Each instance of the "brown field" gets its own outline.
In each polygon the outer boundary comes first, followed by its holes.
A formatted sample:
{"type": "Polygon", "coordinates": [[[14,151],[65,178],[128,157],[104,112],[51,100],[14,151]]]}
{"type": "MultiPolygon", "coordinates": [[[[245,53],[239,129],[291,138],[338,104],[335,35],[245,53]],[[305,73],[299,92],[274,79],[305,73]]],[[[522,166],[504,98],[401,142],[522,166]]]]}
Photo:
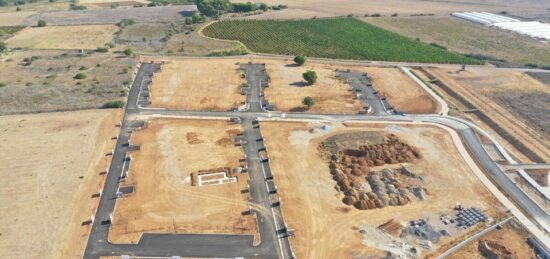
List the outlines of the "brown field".
{"type": "MultiPolygon", "coordinates": [[[[548,113],[550,109],[550,90],[546,85],[524,73],[486,68],[470,68],[466,71],[458,73],[455,69],[432,68],[427,70],[461,95],[465,97],[500,126],[514,136],[546,161],[550,161],[550,136],[547,130],[550,126],[550,117],[548,113]]],[[[500,138],[499,142],[505,144],[507,149],[512,151],[512,154],[522,161],[529,162],[530,160],[506,140],[500,138]]],[[[474,115],[465,114],[473,119],[478,120],[474,115]]],[[[495,137],[499,134],[491,134],[495,137]]],[[[481,121],[482,126],[486,125],[481,121]]]]}
{"type": "Polygon", "coordinates": [[[254,216],[241,216],[241,212],[248,210],[246,194],[241,194],[240,190],[245,189],[247,185],[247,174],[238,175],[238,183],[210,186],[191,186],[191,172],[224,167],[236,167],[244,156],[240,147],[235,147],[232,140],[235,133],[240,131],[240,126],[223,121],[163,119],[153,119],[145,129],[133,134],[132,143],[141,144],[141,150],[132,154],[133,159],[130,167],[129,178],[126,183],[134,186],[135,192],[127,197],[118,200],[115,209],[115,219],[108,237],[110,241],[116,243],[137,243],[142,233],[203,233],[256,234],[256,222],[254,216]]]}
{"type": "Polygon", "coordinates": [[[360,101],[356,99],[348,84],[337,78],[334,70],[341,67],[339,66],[308,62],[304,66],[298,67],[286,62],[273,60],[266,60],[266,69],[271,81],[269,86],[265,91],[265,98],[271,103],[276,105],[276,109],[282,111],[304,111],[304,106],[301,101],[307,96],[313,97],[315,105],[306,112],[323,113],[356,113],[360,111],[362,107],[360,101]],[[312,86],[305,86],[302,74],[307,70],[314,70],[318,75],[318,79],[316,84],[312,86]]]}
{"type": "MultiPolygon", "coordinates": [[[[281,4],[288,5],[289,8],[281,11],[268,12],[258,16],[251,16],[254,18],[268,18],[273,19],[277,18],[282,19],[287,18],[305,18],[333,16],[338,16],[352,14],[359,15],[379,13],[386,15],[397,13],[404,15],[419,13],[432,13],[445,15],[455,11],[488,11],[499,12],[504,10],[511,11],[518,11],[530,13],[543,13],[550,5],[546,0],[506,0],[502,1],[496,0],[490,0],[476,3],[472,1],[466,0],[434,1],[410,0],[362,1],[364,0],[329,0],[320,2],[313,0],[266,0],[265,3],[269,5],[277,5],[281,4]]],[[[249,0],[237,0],[234,2],[246,2],[249,0]]]]}
{"type": "Polygon", "coordinates": [[[243,104],[245,100],[245,96],[240,94],[240,85],[247,81],[239,76],[243,73],[238,70],[239,66],[236,64],[236,60],[228,59],[187,59],[185,60],[175,60],[166,62],[162,67],[160,72],[155,75],[151,89],[151,107],[176,108],[191,110],[199,110],[226,111],[243,104]]]}
{"type": "Polygon", "coordinates": [[[391,104],[395,106],[398,111],[403,111],[409,113],[425,114],[437,112],[437,104],[435,100],[411,78],[398,69],[394,68],[367,67],[367,68],[361,70],[368,73],[372,78],[374,87],[383,95],[387,97],[391,104]]]}
{"type": "Polygon", "coordinates": [[[55,49],[95,49],[99,47],[102,47],[113,39],[114,35],[119,29],[116,25],[86,25],[84,26],[58,26],[36,27],[29,27],[19,32],[14,36],[6,41],[7,45],[13,48],[55,49]]]}
{"type": "Polygon", "coordinates": [[[518,226],[514,226],[510,223],[499,230],[498,229],[491,232],[463,248],[456,253],[448,257],[452,259],[460,259],[464,258],[477,259],[483,259],[488,257],[482,255],[478,249],[478,241],[486,241],[495,242],[505,247],[511,254],[511,258],[536,258],[533,248],[527,243],[528,234],[525,230],[518,226]]]}
{"type": "Polygon", "coordinates": [[[34,14],[36,12],[29,11],[31,12],[18,12],[4,13],[0,13],[0,26],[14,26],[21,25],[26,18],[34,14]]]}
{"type": "MultiPolygon", "coordinates": [[[[311,133],[310,129],[319,127],[312,124],[263,122],[262,129],[270,157],[270,161],[282,202],[282,208],[285,219],[290,229],[295,229],[295,236],[291,241],[298,258],[352,258],[368,256],[385,256],[384,252],[375,247],[364,245],[362,241],[377,242],[371,239],[362,240],[359,228],[365,226],[377,226],[391,219],[406,225],[411,220],[439,213],[452,208],[456,202],[461,202],[467,206],[476,206],[486,210],[491,215],[497,215],[505,211],[496,200],[479,181],[458,152],[449,132],[435,126],[407,125],[403,124],[391,125],[374,124],[361,127],[346,127],[335,125],[332,131],[328,132],[317,129],[311,133]],[[344,132],[356,132],[359,131],[371,132],[375,135],[379,132],[392,132],[404,141],[418,148],[423,158],[407,166],[424,179],[424,185],[429,192],[428,200],[424,202],[416,201],[408,205],[369,210],[358,210],[342,203],[343,196],[334,188],[335,183],[330,174],[327,160],[320,156],[319,144],[328,137],[344,132]]],[[[437,246],[454,242],[455,238],[443,237],[437,246]]],[[[464,235],[457,235],[458,240],[464,235]]],[[[456,134],[453,139],[458,140],[456,134]]]]}
{"type": "Polygon", "coordinates": [[[6,222],[0,226],[0,254],[7,258],[81,258],[86,244],[90,226],[81,226],[82,222],[88,220],[95,212],[99,199],[90,197],[101,188],[104,177],[98,174],[109,165],[110,158],[104,155],[106,151],[113,148],[115,142],[110,139],[118,130],[114,124],[121,119],[121,110],[88,110],[86,111],[5,116],[0,117],[0,175],[5,183],[0,189],[0,217],[6,222]]]}

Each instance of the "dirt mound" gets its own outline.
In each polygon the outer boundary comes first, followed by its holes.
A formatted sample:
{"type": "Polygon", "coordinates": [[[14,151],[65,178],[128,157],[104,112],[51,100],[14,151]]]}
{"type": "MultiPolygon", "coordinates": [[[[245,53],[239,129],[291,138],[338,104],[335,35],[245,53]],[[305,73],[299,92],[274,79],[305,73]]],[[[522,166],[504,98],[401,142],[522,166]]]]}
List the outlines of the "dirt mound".
{"type": "Polygon", "coordinates": [[[200,144],[205,142],[201,140],[200,139],[198,134],[194,132],[190,132],[186,134],[186,139],[189,145],[190,144],[200,144]]]}
{"type": "Polygon", "coordinates": [[[422,157],[421,156],[417,149],[405,143],[401,142],[397,136],[393,134],[389,134],[385,136],[385,144],[367,145],[363,145],[356,149],[346,149],[338,152],[337,156],[341,157],[341,160],[347,163],[359,163],[363,166],[380,166],[386,164],[391,164],[408,162],[412,162],[422,157]]]}
{"type": "Polygon", "coordinates": [[[494,259],[498,259],[500,258],[505,259],[509,259],[514,258],[512,254],[506,247],[501,245],[496,242],[488,240],[481,240],[479,241],[478,242],[478,249],[481,255],[485,256],[487,258],[494,259]]]}

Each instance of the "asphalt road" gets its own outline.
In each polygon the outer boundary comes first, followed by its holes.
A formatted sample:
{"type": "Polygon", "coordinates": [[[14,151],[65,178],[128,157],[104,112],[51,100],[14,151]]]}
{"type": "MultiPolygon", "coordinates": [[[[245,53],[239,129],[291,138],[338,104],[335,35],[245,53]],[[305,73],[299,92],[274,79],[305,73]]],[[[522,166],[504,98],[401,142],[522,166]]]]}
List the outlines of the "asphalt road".
{"type": "MultiPolygon", "coordinates": [[[[278,197],[268,189],[275,187],[276,179],[271,179],[272,174],[269,168],[269,162],[261,160],[258,152],[265,148],[259,127],[254,124],[255,120],[281,116],[279,112],[264,112],[261,106],[261,90],[259,83],[265,72],[260,65],[244,65],[248,72],[250,88],[248,94],[249,110],[244,112],[195,112],[167,109],[151,109],[138,107],[137,102],[143,79],[151,74],[155,69],[154,64],[142,64],[129,93],[125,115],[99,206],[85,252],[84,258],[94,258],[111,255],[160,256],[226,257],[269,258],[290,258],[292,253],[279,205],[275,207],[272,199],[278,197]],[[261,240],[261,244],[253,247],[252,236],[244,235],[159,234],[144,234],[138,245],[111,245],[107,240],[109,228],[108,219],[114,208],[119,178],[123,169],[127,167],[126,157],[131,128],[127,120],[129,116],[135,114],[150,115],[215,117],[241,117],[246,142],[243,146],[247,157],[247,163],[250,180],[249,184],[253,211],[257,214],[261,240]]],[[[490,157],[484,149],[478,136],[470,126],[450,117],[433,115],[401,116],[392,115],[378,116],[286,113],[285,119],[306,120],[344,121],[353,120],[363,121],[430,122],[445,125],[456,130],[461,136],[466,146],[477,160],[479,164],[508,195],[534,220],[550,226],[550,216],[513,183],[490,157]]]]}
{"type": "Polygon", "coordinates": [[[366,86],[369,81],[363,73],[357,72],[350,72],[338,71],[337,75],[345,79],[349,80],[352,91],[359,94],[358,98],[362,103],[370,106],[372,110],[371,114],[377,116],[385,115],[389,114],[387,110],[389,104],[385,103],[378,95],[374,85],[372,86],[366,86]]]}

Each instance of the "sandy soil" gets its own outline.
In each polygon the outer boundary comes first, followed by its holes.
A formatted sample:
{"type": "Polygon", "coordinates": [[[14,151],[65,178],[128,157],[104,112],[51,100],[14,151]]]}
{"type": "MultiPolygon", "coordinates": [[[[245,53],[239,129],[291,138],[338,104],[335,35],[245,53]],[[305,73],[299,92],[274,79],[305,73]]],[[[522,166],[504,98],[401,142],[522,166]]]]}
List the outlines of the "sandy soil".
{"type": "Polygon", "coordinates": [[[5,221],[0,227],[0,254],[7,258],[81,258],[86,244],[90,226],[81,226],[82,222],[88,220],[95,211],[99,201],[97,198],[90,198],[102,185],[104,177],[98,175],[109,163],[110,158],[103,155],[115,145],[111,138],[119,130],[113,125],[120,120],[122,114],[120,110],[88,110],[86,111],[6,116],[0,117],[0,175],[7,184],[0,187],[0,217],[5,221]]]}
{"type": "MultiPolygon", "coordinates": [[[[526,231],[519,227],[512,226],[511,224],[507,224],[500,230],[497,229],[482,237],[478,240],[483,240],[495,242],[505,247],[508,251],[512,253],[512,258],[536,258],[533,250],[527,242],[528,234],[526,231]]],[[[466,258],[477,259],[482,259],[487,258],[481,255],[478,249],[478,242],[475,241],[465,247],[447,258],[456,259],[466,258]]]]}
{"type": "MultiPolygon", "coordinates": [[[[351,128],[335,125],[332,131],[327,132],[317,129],[313,134],[308,131],[315,126],[302,123],[286,123],[264,122],[262,128],[270,157],[270,161],[281,197],[283,213],[290,229],[295,229],[296,235],[291,241],[298,258],[350,258],[361,256],[385,255],[382,251],[362,244],[361,235],[357,229],[362,226],[376,226],[392,219],[405,224],[410,220],[420,218],[452,208],[456,202],[461,202],[467,206],[476,206],[486,210],[493,215],[503,211],[496,201],[474,175],[458,152],[448,133],[442,129],[431,126],[373,125],[351,128]],[[414,172],[423,177],[430,194],[426,202],[414,202],[410,205],[363,211],[344,205],[329,172],[328,162],[322,159],[319,153],[318,145],[329,136],[350,131],[392,132],[406,142],[419,148],[424,158],[409,166],[414,172]]],[[[451,242],[450,238],[445,238],[440,241],[439,245],[451,242]]]]}
{"type": "Polygon", "coordinates": [[[398,111],[421,114],[435,113],[437,110],[437,105],[436,101],[432,99],[428,93],[424,90],[412,79],[398,69],[393,68],[369,67],[362,70],[368,73],[372,78],[374,87],[379,90],[381,94],[387,97],[391,104],[395,106],[398,111]]]}
{"type": "Polygon", "coordinates": [[[161,71],[155,75],[151,89],[152,98],[151,96],[152,107],[176,108],[188,110],[199,110],[226,111],[243,104],[245,100],[245,96],[240,94],[240,85],[247,81],[239,76],[243,73],[237,69],[240,67],[236,64],[236,60],[218,59],[185,59],[187,60],[168,61],[162,66],[161,71]]]}
{"type": "MultiPolygon", "coordinates": [[[[321,17],[354,14],[359,15],[379,13],[387,15],[395,13],[403,14],[426,13],[447,14],[454,11],[488,11],[499,12],[504,10],[513,11],[519,11],[531,13],[542,13],[550,6],[546,0],[506,0],[504,1],[494,0],[483,1],[478,3],[468,0],[432,1],[412,0],[397,0],[375,1],[351,0],[328,0],[320,2],[313,0],[266,0],[265,3],[269,5],[277,5],[281,4],[288,5],[289,8],[285,10],[269,12],[259,16],[251,16],[255,18],[310,18],[314,16],[321,17]]],[[[234,2],[246,2],[249,0],[237,0],[234,2]]]]}
{"type": "Polygon", "coordinates": [[[239,175],[237,183],[202,187],[192,186],[190,176],[192,172],[225,167],[236,167],[244,156],[241,149],[233,145],[232,136],[241,129],[239,125],[230,125],[224,121],[202,121],[167,119],[157,119],[150,122],[145,130],[137,132],[132,138],[132,143],[141,144],[141,150],[132,154],[133,158],[127,183],[135,186],[135,192],[129,196],[117,201],[115,211],[115,219],[108,238],[115,243],[137,243],[142,232],[169,233],[215,233],[254,234],[256,230],[255,216],[241,216],[241,212],[248,210],[246,195],[239,192],[247,187],[247,174],[239,175]]]}
{"type": "Polygon", "coordinates": [[[32,15],[36,12],[28,11],[26,12],[20,12],[4,13],[0,13],[0,26],[12,26],[21,25],[25,19],[31,15],[32,15]]]}
{"type": "Polygon", "coordinates": [[[301,103],[306,96],[312,97],[315,102],[314,106],[306,112],[321,113],[356,113],[361,110],[362,106],[360,102],[356,100],[348,84],[336,77],[335,69],[341,66],[307,62],[304,66],[298,67],[288,62],[272,60],[262,60],[266,65],[267,72],[271,79],[270,85],[265,91],[265,97],[271,103],[276,105],[276,109],[282,111],[303,111],[305,106],[301,103]],[[312,70],[316,72],[318,76],[317,84],[311,86],[305,86],[302,74],[308,70],[312,70]]]}
{"type": "MultiPolygon", "coordinates": [[[[529,147],[546,161],[550,161],[550,136],[547,130],[550,126],[550,118],[547,111],[550,110],[550,91],[547,86],[525,74],[519,72],[501,71],[489,68],[469,68],[466,72],[457,73],[455,69],[432,68],[427,70],[448,85],[475,105],[480,110],[484,112],[501,126],[529,147]]],[[[512,151],[513,155],[526,162],[530,161],[511,145],[507,144],[506,148],[512,151]]],[[[500,142],[506,144],[506,139],[500,142]]]]}
{"type": "Polygon", "coordinates": [[[103,47],[106,43],[110,42],[113,38],[114,33],[120,29],[114,25],[87,25],[85,26],[60,26],[30,27],[19,32],[11,38],[6,41],[9,46],[15,48],[55,49],[95,49],[99,47],[103,47]]]}

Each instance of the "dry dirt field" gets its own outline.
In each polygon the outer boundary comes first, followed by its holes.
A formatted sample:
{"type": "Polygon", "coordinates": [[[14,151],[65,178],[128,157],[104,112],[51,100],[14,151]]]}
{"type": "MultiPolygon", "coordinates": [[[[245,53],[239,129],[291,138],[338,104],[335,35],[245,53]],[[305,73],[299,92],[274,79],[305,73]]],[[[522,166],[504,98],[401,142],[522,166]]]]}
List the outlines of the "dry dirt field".
{"type": "MultiPolygon", "coordinates": [[[[435,126],[399,124],[395,125],[375,124],[359,127],[347,127],[336,125],[329,131],[320,130],[318,125],[301,123],[261,122],[262,131],[265,138],[271,165],[281,197],[283,213],[289,228],[295,230],[295,236],[291,241],[298,258],[349,258],[369,256],[386,256],[380,248],[364,245],[378,241],[368,236],[363,240],[359,229],[365,227],[375,227],[391,219],[406,225],[411,220],[417,219],[451,209],[457,202],[461,202],[466,206],[474,206],[484,209],[491,215],[503,213],[504,210],[473,173],[457,150],[448,132],[435,126]],[[395,134],[405,142],[418,148],[423,158],[407,166],[424,179],[424,186],[429,192],[427,202],[416,201],[404,206],[395,206],[371,210],[358,210],[341,202],[343,197],[335,188],[335,183],[329,171],[328,162],[320,156],[319,144],[329,137],[345,132],[357,132],[359,131],[375,134],[382,132],[395,134]],[[312,133],[311,128],[317,128],[312,133]]],[[[443,237],[437,246],[454,241],[448,237],[443,237]]],[[[372,167],[371,170],[379,170],[379,167],[372,167]]]]}
{"type": "MultiPolygon", "coordinates": [[[[452,259],[460,259],[464,258],[475,259],[483,259],[488,258],[479,252],[478,245],[480,241],[488,241],[490,246],[493,242],[505,247],[505,248],[510,254],[511,258],[536,258],[533,248],[527,243],[528,233],[520,227],[514,226],[509,223],[499,230],[495,230],[475,241],[448,257],[452,259]]],[[[505,254],[499,254],[502,256],[505,254]]]]}
{"type": "Polygon", "coordinates": [[[9,13],[0,13],[0,26],[14,26],[21,25],[25,19],[31,15],[32,15],[36,12],[11,12],[9,13]]]}
{"type": "Polygon", "coordinates": [[[89,55],[83,55],[75,51],[45,50],[29,50],[25,51],[18,51],[2,56],[0,61],[0,88],[0,115],[22,113],[94,108],[98,108],[106,102],[120,99],[126,95],[127,87],[131,81],[131,74],[136,61],[133,57],[117,56],[110,53],[96,53],[89,55]],[[86,73],[88,77],[84,80],[76,80],[72,78],[79,73],[86,73]],[[80,70],[83,66],[89,69],[80,70]],[[34,61],[27,63],[25,59],[34,61]]]}
{"type": "MultiPolygon", "coordinates": [[[[479,109],[527,146],[546,161],[550,161],[550,134],[548,130],[550,126],[550,117],[548,113],[550,109],[550,89],[546,85],[524,73],[491,69],[492,68],[471,68],[459,73],[454,69],[430,68],[429,72],[474,104],[479,109]]],[[[517,152],[513,154],[520,159],[529,161],[530,160],[517,152]]],[[[507,145],[512,151],[517,150],[511,145],[507,145]]]]}
{"type": "Polygon", "coordinates": [[[397,110],[409,113],[423,114],[434,113],[437,111],[438,107],[437,102],[411,78],[398,69],[393,68],[368,67],[361,70],[368,73],[371,77],[373,81],[373,86],[383,95],[387,97],[391,104],[395,106],[397,110]]]}
{"type": "MultiPolygon", "coordinates": [[[[269,5],[277,5],[282,4],[286,5],[290,8],[280,11],[269,12],[258,16],[252,16],[252,18],[305,18],[333,16],[339,16],[351,14],[361,15],[378,13],[389,15],[394,13],[405,14],[424,13],[447,14],[454,11],[488,11],[499,12],[504,10],[511,11],[518,11],[532,13],[543,13],[550,5],[546,0],[506,0],[502,1],[496,0],[489,0],[476,3],[472,1],[466,0],[434,1],[410,0],[362,1],[364,0],[329,0],[320,2],[313,0],[267,0],[263,2],[269,5]]],[[[249,0],[237,0],[234,2],[246,2],[249,0]]]]}
{"type": "Polygon", "coordinates": [[[233,145],[233,137],[241,130],[239,125],[231,125],[224,121],[202,120],[152,119],[146,128],[133,134],[132,143],[141,145],[141,150],[132,154],[129,176],[126,184],[135,186],[135,193],[117,201],[114,213],[115,217],[108,239],[115,243],[137,243],[142,232],[167,233],[211,233],[256,234],[256,221],[254,215],[242,216],[241,212],[248,210],[247,195],[239,192],[247,187],[247,174],[238,175],[238,182],[221,185],[201,186],[192,186],[190,177],[192,172],[225,167],[236,167],[244,156],[241,148],[233,145]]]}
{"type": "Polygon", "coordinates": [[[161,68],[161,72],[155,74],[151,88],[151,107],[176,108],[188,110],[196,110],[227,111],[234,107],[236,108],[245,102],[245,96],[240,94],[240,86],[247,81],[241,77],[241,73],[235,59],[185,59],[181,60],[173,60],[165,62],[161,68]]]}
{"type": "Polygon", "coordinates": [[[119,29],[116,25],[87,25],[85,26],[58,26],[36,27],[29,27],[19,32],[11,38],[6,41],[7,45],[13,48],[55,49],[95,49],[99,47],[102,47],[113,39],[114,35],[119,29]]]}
{"type": "Polygon", "coordinates": [[[98,175],[109,163],[110,158],[104,155],[106,151],[112,149],[115,143],[111,138],[117,133],[116,122],[121,120],[122,110],[86,110],[86,111],[5,116],[0,116],[0,175],[5,183],[0,189],[0,216],[4,223],[0,225],[0,254],[6,258],[81,258],[87,241],[90,226],[81,226],[82,222],[88,220],[95,211],[99,200],[90,196],[100,189],[105,177],[98,175]]]}
{"type": "Polygon", "coordinates": [[[299,67],[288,62],[273,60],[260,60],[266,64],[266,69],[271,81],[268,88],[265,89],[265,98],[271,103],[275,105],[277,110],[282,111],[304,111],[305,106],[301,103],[305,96],[309,96],[313,98],[315,102],[314,106],[306,112],[323,113],[356,113],[360,111],[363,105],[355,97],[348,84],[337,78],[334,70],[341,66],[323,64],[308,62],[303,66],[299,67]],[[317,83],[312,86],[305,85],[302,75],[306,70],[313,70],[317,73],[318,77],[317,83]]]}

